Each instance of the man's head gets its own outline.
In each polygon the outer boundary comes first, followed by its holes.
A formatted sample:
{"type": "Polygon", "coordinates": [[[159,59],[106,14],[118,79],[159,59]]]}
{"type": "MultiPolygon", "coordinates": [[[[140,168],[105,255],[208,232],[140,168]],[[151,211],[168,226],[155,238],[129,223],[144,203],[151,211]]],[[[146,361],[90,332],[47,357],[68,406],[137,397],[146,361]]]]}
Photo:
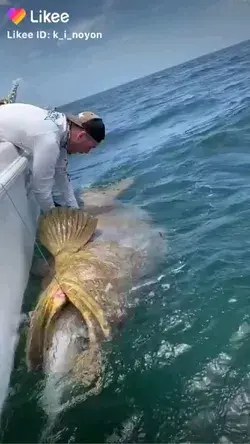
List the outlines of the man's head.
{"type": "Polygon", "coordinates": [[[68,151],[70,154],[77,153],[88,153],[92,149],[96,147],[101,141],[105,139],[105,126],[102,119],[97,115],[91,112],[87,111],[81,113],[77,115],[66,115],[68,121],[70,125],[70,130],[68,147],[68,151]]]}

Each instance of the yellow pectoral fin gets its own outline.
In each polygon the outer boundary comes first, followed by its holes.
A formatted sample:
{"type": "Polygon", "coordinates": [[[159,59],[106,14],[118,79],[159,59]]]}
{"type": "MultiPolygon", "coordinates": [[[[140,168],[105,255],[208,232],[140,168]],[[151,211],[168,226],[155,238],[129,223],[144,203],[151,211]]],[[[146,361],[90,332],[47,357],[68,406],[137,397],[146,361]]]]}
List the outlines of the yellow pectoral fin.
{"type": "Polygon", "coordinates": [[[53,280],[40,299],[32,315],[30,326],[28,333],[26,351],[26,356],[27,364],[30,369],[41,369],[43,362],[43,357],[44,347],[46,347],[49,328],[56,313],[58,313],[65,304],[67,300],[61,289],[57,281],[53,280]]]}
{"type": "Polygon", "coordinates": [[[103,333],[105,338],[109,338],[111,330],[110,326],[105,317],[104,311],[98,302],[94,298],[91,294],[86,293],[81,287],[74,282],[67,279],[67,284],[66,282],[62,283],[63,290],[72,304],[80,311],[84,320],[88,324],[86,317],[88,318],[90,313],[99,325],[103,333]]]}

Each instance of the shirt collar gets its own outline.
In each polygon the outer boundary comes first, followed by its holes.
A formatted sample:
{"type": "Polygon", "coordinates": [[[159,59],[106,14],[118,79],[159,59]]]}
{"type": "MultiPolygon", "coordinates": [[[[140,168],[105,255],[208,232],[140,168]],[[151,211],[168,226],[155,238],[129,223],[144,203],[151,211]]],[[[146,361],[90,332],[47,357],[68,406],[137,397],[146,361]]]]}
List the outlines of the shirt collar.
{"type": "Polygon", "coordinates": [[[68,122],[67,121],[67,126],[65,131],[61,139],[60,145],[60,149],[66,149],[67,151],[69,139],[70,133],[70,126],[68,122]]]}

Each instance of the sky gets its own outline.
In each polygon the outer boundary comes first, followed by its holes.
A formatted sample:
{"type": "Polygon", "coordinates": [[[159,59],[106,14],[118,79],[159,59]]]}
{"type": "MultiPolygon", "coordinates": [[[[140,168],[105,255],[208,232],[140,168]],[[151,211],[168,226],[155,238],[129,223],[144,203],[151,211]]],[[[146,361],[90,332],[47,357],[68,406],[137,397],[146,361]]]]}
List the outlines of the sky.
{"type": "Polygon", "coordinates": [[[19,100],[42,106],[59,106],[88,96],[200,56],[246,40],[250,39],[250,0],[151,0],[96,0],[86,1],[42,0],[0,0],[0,58],[1,62],[0,79],[0,96],[4,96],[11,86],[13,79],[21,78],[19,100]],[[31,9],[34,20],[38,19],[40,10],[49,13],[68,13],[68,22],[52,23],[31,23],[31,9]],[[26,17],[17,25],[8,18],[8,8],[25,8],[26,17]],[[30,38],[25,38],[25,34],[29,33],[30,38]],[[39,30],[40,38],[36,37],[39,30]]]}

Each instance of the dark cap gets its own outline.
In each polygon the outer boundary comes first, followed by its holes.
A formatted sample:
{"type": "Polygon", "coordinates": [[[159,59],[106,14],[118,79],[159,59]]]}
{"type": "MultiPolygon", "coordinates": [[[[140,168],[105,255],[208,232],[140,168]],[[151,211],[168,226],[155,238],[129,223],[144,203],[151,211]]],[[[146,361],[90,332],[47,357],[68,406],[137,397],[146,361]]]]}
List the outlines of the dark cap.
{"type": "Polygon", "coordinates": [[[103,140],[105,139],[105,126],[103,120],[99,116],[92,112],[88,111],[85,111],[78,114],[79,115],[74,115],[66,114],[67,119],[71,122],[83,129],[94,139],[99,143],[103,140]]]}

